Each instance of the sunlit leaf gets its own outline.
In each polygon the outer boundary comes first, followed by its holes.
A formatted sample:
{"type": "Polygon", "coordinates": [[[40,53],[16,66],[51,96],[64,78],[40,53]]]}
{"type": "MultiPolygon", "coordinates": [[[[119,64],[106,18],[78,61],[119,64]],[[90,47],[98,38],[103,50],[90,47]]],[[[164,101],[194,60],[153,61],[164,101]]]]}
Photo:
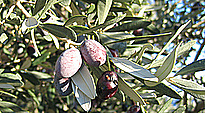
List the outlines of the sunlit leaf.
{"type": "Polygon", "coordinates": [[[41,56],[40,52],[37,46],[36,39],[35,41],[35,36],[34,29],[32,29],[31,32],[31,36],[33,43],[35,49],[39,56],[41,56]]]}
{"type": "Polygon", "coordinates": [[[86,66],[86,65],[83,64],[83,65],[74,76],[71,77],[71,78],[73,82],[83,93],[89,97],[89,98],[94,99],[96,95],[96,90],[94,80],[92,76],[86,66]]]}
{"type": "Polygon", "coordinates": [[[190,80],[180,79],[179,79],[175,77],[171,77],[167,79],[167,81],[176,86],[188,92],[189,93],[193,93],[201,95],[205,95],[205,87],[201,85],[199,85],[199,84],[195,82],[190,80]]]}
{"type": "Polygon", "coordinates": [[[121,90],[127,95],[135,101],[140,103],[141,105],[145,105],[145,103],[141,96],[135,91],[133,90],[135,89],[130,88],[126,82],[120,77],[119,76],[118,81],[119,86],[118,86],[120,90],[121,90]]]}
{"type": "Polygon", "coordinates": [[[91,99],[84,94],[71,80],[73,90],[74,92],[75,97],[80,105],[85,111],[89,111],[91,107],[91,99]]]}
{"type": "Polygon", "coordinates": [[[165,95],[171,97],[171,98],[180,99],[182,98],[177,91],[172,88],[171,87],[167,85],[162,82],[160,83],[159,84],[155,86],[152,86],[148,87],[150,86],[145,86],[145,89],[152,90],[157,90],[155,91],[159,92],[158,96],[162,96],[165,95]]]}
{"type": "Polygon", "coordinates": [[[120,58],[114,57],[116,58],[111,58],[111,60],[114,64],[116,66],[124,71],[128,73],[134,77],[138,79],[142,79],[144,81],[149,81],[158,82],[158,78],[153,75],[152,75],[150,71],[144,68],[137,64],[130,61],[126,59],[120,58]]]}
{"type": "Polygon", "coordinates": [[[42,10],[46,3],[46,0],[36,0],[36,2],[35,6],[33,10],[33,15],[35,15],[41,10],[42,10]]]}
{"type": "Polygon", "coordinates": [[[0,74],[4,72],[5,69],[0,69],[0,74]]]}
{"type": "Polygon", "coordinates": [[[7,35],[4,33],[2,33],[0,37],[0,42],[3,43],[8,39],[7,35]]]}
{"type": "MultiPolygon", "coordinates": [[[[0,90],[1,96],[5,96],[10,97],[17,98],[17,96],[12,94],[11,93],[0,90]]],[[[0,83],[0,89],[1,87],[2,83],[1,85],[0,83]]]]}
{"type": "Polygon", "coordinates": [[[159,34],[160,32],[158,28],[152,24],[151,24],[144,29],[146,29],[150,31],[151,33],[155,34],[159,34]]]}
{"type": "MultiPolygon", "coordinates": [[[[177,54],[177,58],[178,57],[182,55],[190,49],[196,42],[195,40],[191,40],[193,41],[188,41],[190,42],[186,43],[179,47],[177,54]]],[[[148,67],[148,70],[150,68],[161,66],[164,62],[168,56],[165,56],[165,57],[154,62],[152,66],[150,67],[147,66],[150,66],[150,64],[148,64],[145,66],[144,67],[148,67]]]]}
{"type": "Polygon", "coordinates": [[[81,21],[87,17],[84,15],[76,15],[74,16],[73,16],[66,21],[64,25],[64,26],[68,26],[75,22],[80,23],[78,22],[83,22],[81,21]]]}
{"type": "Polygon", "coordinates": [[[31,65],[32,61],[31,63],[31,58],[27,58],[23,63],[21,67],[21,69],[28,69],[31,65]]]}
{"type": "Polygon", "coordinates": [[[174,66],[177,58],[177,54],[178,48],[179,48],[181,44],[179,44],[171,53],[164,62],[163,64],[157,71],[154,75],[158,78],[159,78],[159,82],[157,83],[156,82],[154,83],[149,82],[145,82],[146,85],[151,86],[157,85],[158,83],[164,80],[167,76],[171,73],[174,66]]]}
{"type": "Polygon", "coordinates": [[[59,49],[60,45],[58,40],[55,36],[50,33],[49,34],[53,41],[55,45],[56,49],[59,49]]]}
{"type": "Polygon", "coordinates": [[[79,34],[78,33],[79,36],[83,34],[89,33],[97,30],[101,28],[103,28],[107,26],[111,25],[118,22],[123,19],[126,15],[127,14],[122,14],[124,15],[121,15],[117,17],[114,18],[114,19],[107,21],[104,23],[90,28],[90,29],[83,31],[79,34]]]}
{"type": "Polygon", "coordinates": [[[68,38],[75,41],[77,38],[77,36],[75,32],[70,28],[59,25],[53,24],[41,24],[41,27],[49,32],[54,35],[61,38],[68,38]]]}
{"type": "Polygon", "coordinates": [[[171,98],[167,101],[166,102],[158,112],[159,113],[164,113],[167,108],[169,108],[169,107],[171,104],[173,100],[173,98],[171,98]]]}
{"type": "Polygon", "coordinates": [[[32,74],[37,78],[41,80],[50,80],[48,81],[52,80],[52,79],[51,75],[48,74],[43,72],[35,71],[25,71],[28,73],[32,74]]]}
{"type": "Polygon", "coordinates": [[[192,63],[183,68],[176,73],[176,75],[182,75],[195,72],[205,70],[205,59],[201,59],[203,60],[199,60],[192,63]]]}
{"type": "Polygon", "coordinates": [[[36,103],[38,107],[40,104],[37,97],[36,96],[31,90],[27,90],[29,94],[33,99],[36,103]]]}
{"type": "Polygon", "coordinates": [[[183,113],[186,109],[186,107],[184,106],[179,106],[176,110],[175,109],[173,113],[183,113]]]}
{"type": "Polygon", "coordinates": [[[25,84],[20,80],[22,80],[21,76],[19,74],[7,73],[4,73],[0,74],[0,84],[9,84],[13,86],[22,86],[25,84]]]}
{"type": "Polygon", "coordinates": [[[108,30],[109,32],[113,32],[126,31],[135,30],[140,28],[144,28],[148,26],[148,24],[149,26],[151,22],[146,20],[133,20],[135,21],[125,23],[121,25],[120,25],[108,30]]]}
{"type": "Polygon", "coordinates": [[[153,38],[165,36],[171,35],[171,33],[161,33],[163,34],[150,35],[138,36],[130,37],[123,39],[118,40],[106,43],[105,44],[105,45],[109,45],[110,44],[122,42],[134,40],[137,42],[138,41],[149,40],[147,39],[153,38]]]}
{"type": "Polygon", "coordinates": [[[41,64],[41,63],[46,61],[47,58],[48,60],[48,56],[52,53],[49,52],[44,53],[42,56],[41,56],[36,59],[32,64],[34,65],[32,66],[37,66],[35,65],[41,64]]]}
{"type": "Polygon", "coordinates": [[[151,63],[149,67],[153,66],[152,65],[158,58],[166,49],[171,43],[176,37],[177,39],[177,37],[187,26],[190,22],[190,19],[188,22],[184,24],[178,29],[174,35],[166,44],[162,49],[160,52],[159,54],[158,52],[158,54],[155,58],[153,62],[151,63]]]}
{"type": "Polygon", "coordinates": [[[97,12],[99,21],[99,25],[100,24],[104,23],[105,19],[106,19],[112,4],[112,0],[108,0],[102,1],[104,0],[98,0],[97,7],[97,12]]]}
{"type": "MultiPolygon", "coordinates": [[[[13,112],[27,112],[28,113],[28,111],[25,111],[20,107],[16,104],[10,102],[4,101],[0,101],[0,106],[4,108],[9,108],[13,110],[13,112]]],[[[1,111],[1,110],[0,109],[0,111],[1,111]]]]}
{"type": "Polygon", "coordinates": [[[12,85],[8,84],[0,84],[0,88],[4,88],[8,89],[6,88],[10,89],[14,89],[14,87],[12,85]]]}

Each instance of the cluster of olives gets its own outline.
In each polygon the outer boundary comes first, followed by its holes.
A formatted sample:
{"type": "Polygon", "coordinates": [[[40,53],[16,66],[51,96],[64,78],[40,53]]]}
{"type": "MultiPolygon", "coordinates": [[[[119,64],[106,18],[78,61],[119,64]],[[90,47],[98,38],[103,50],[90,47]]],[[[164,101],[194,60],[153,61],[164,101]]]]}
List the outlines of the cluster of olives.
{"type": "MultiPolygon", "coordinates": [[[[76,48],[74,47],[70,47],[72,48],[68,49],[61,54],[57,60],[55,67],[55,76],[54,81],[55,87],[57,92],[63,96],[69,95],[72,91],[71,85],[71,81],[70,77],[74,76],[78,71],[82,64],[82,60],[83,58],[88,65],[97,67],[103,65],[106,61],[106,51],[104,47],[98,42],[94,40],[86,40],[81,44],[80,51],[76,48]]],[[[98,97],[102,99],[106,99],[110,98],[116,94],[118,87],[118,77],[116,73],[112,71],[107,71],[102,74],[102,75],[98,80],[96,90],[98,97]]]]}

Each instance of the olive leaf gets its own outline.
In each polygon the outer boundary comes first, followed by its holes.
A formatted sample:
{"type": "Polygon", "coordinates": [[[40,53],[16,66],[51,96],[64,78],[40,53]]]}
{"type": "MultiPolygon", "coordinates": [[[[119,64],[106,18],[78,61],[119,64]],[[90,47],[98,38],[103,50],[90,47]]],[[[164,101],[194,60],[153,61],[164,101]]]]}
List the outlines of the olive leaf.
{"type": "Polygon", "coordinates": [[[177,38],[178,35],[187,27],[190,22],[190,19],[189,21],[181,26],[174,35],[173,37],[172,35],[172,37],[166,44],[162,49],[160,52],[159,54],[158,52],[158,54],[150,65],[149,67],[153,66],[152,65],[158,58],[166,49],[171,43],[175,38],[177,38]]]}
{"type": "Polygon", "coordinates": [[[74,22],[79,22],[83,20],[83,19],[87,17],[84,15],[76,15],[74,16],[73,16],[67,20],[64,24],[64,26],[68,26],[74,22]]]}
{"type": "Polygon", "coordinates": [[[173,100],[173,98],[170,98],[162,107],[158,112],[159,113],[164,113],[167,108],[169,108],[169,107],[171,104],[173,100]]]}
{"type": "Polygon", "coordinates": [[[175,77],[171,77],[167,79],[167,81],[176,86],[184,90],[185,91],[186,91],[191,94],[193,93],[201,95],[205,95],[205,87],[196,83],[196,82],[190,80],[180,79],[179,79],[175,77]]]}
{"type": "MultiPolygon", "coordinates": [[[[178,58],[180,56],[189,50],[196,42],[195,40],[191,40],[193,41],[189,41],[189,42],[184,44],[181,46],[180,47],[178,50],[177,55],[178,58]]],[[[162,65],[167,58],[169,56],[165,56],[165,57],[154,62],[151,66],[152,67],[148,67],[151,65],[149,64],[145,65],[144,67],[148,69],[151,68],[157,67],[162,65]]]]}
{"type": "Polygon", "coordinates": [[[8,39],[7,35],[4,33],[2,33],[0,37],[0,42],[3,43],[8,39]]]}
{"type": "Polygon", "coordinates": [[[154,82],[145,81],[145,84],[149,86],[153,86],[158,84],[166,78],[171,72],[175,64],[177,57],[177,52],[181,44],[181,43],[177,45],[177,46],[171,53],[164,62],[163,64],[157,71],[154,75],[158,78],[159,78],[159,82],[158,83],[154,82]]]}
{"type": "Polygon", "coordinates": [[[31,58],[30,57],[26,59],[23,63],[21,67],[21,69],[27,69],[31,66],[32,62],[31,63],[31,58]]]}
{"type": "Polygon", "coordinates": [[[183,68],[176,73],[176,75],[182,75],[195,72],[205,70],[205,59],[201,59],[203,60],[199,60],[192,63],[183,68]]]}
{"type": "Polygon", "coordinates": [[[86,66],[86,65],[83,64],[82,66],[75,75],[71,77],[71,78],[73,82],[79,89],[80,90],[87,96],[92,99],[94,99],[96,95],[96,90],[94,80],[92,76],[86,66]]]}
{"type": "Polygon", "coordinates": [[[22,80],[21,76],[17,73],[18,74],[8,73],[4,73],[0,74],[0,84],[8,84],[13,86],[17,86],[18,87],[19,86],[23,86],[25,84],[20,80],[22,80]]]}
{"type": "Polygon", "coordinates": [[[140,95],[135,91],[133,90],[135,89],[130,88],[128,84],[120,77],[119,76],[118,81],[119,86],[118,86],[120,90],[121,90],[127,95],[135,101],[140,103],[142,105],[146,105],[146,104],[140,95]]]}
{"type": "Polygon", "coordinates": [[[59,25],[53,24],[41,24],[40,26],[44,29],[51,33],[52,34],[58,37],[63,38],[68,38],[74,41],[77,39],[77,35],[76,34],[71,28],[59,25]]]}
{"type": "Polygon", "coordinates": [[[27,112],[29,111],[25,111],[20,107],[16,104],[11,102],[4,101],[0,101],[0,107],[1,107],[0,111],[1,111],[8,108],[10,109],[10,112],[27,112]],[[3,108],[4,108],[4,109],[3,110],[3,108]]]}
{"type": "Polygon", "coordinates": [[[135,30],[140,28],[144,28],[151,24],[151,22],[146,20],[140,19],[142,20],[134,20],[130,22],[125,23],[121,25],[120,25],[108,30],[109,32],[113,32],[126,31],[135,30]]]}
{"type": "Polygon", "coordinates": [[[126,59],[115,57],[113,58],[111,58],[111,60],[114,64],[116,66],[124,71],[128,73],[134,77],[138,79],[142,79],[144,81],[149,81],[158,82],[158,78],[156,77],[152,74],[151,73],[150,71],[135,63],[133,63],[133,62],[126,59]]]}
{"type": "Polygon", "coordinates": [[[33,10],[33,15],[35,15],[41,10],[42,10],[45,5],[47,0],[36,0],[36,2],[35,6],[33,10]]]}
{"type": "Polygon", "coordinates": [[[82,92],[73,82],[74,81],[71,81],[72,87],[72,88],[74,92],[75,97],[80,105],[85,111],[89,111],[91,107],[91,99],[82,92]]]}
{"type": "Polygon", "coordinates": [[[99,22],[99,24],[105,23],[104,22],[106,19],[112,4],[112,0],[108,0],[102,1],[104,0],[98,0],[97,7],[97,11],[99,22]]]}

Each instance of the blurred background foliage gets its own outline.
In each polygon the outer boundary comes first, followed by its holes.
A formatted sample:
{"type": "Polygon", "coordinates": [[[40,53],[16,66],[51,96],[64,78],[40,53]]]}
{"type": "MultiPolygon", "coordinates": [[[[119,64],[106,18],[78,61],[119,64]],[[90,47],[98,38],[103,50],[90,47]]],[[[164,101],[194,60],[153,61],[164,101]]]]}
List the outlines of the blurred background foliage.
{"type": "MultiPolygon", "coordinates": [[[[183,24],[191,20],[187,27],[175,38],[158,59],[165,57],[173,50],[175,46],[181,42],[185,44],[194,39],[197,43],[182,55],[178,57],[173,70],[168,76],[173,76],[183,67],[193,62],[204,59],[205,31],[204,33],[205,14],[204,10],[205,2],[193,0],[173,0],[169,1],[165,0],[90,0],[33,0],[28,1],[4,0],[0,0],[0,22],[1,20],[0,32],[0,112],[47,112],[51,113],[56,112],[84,112],[84,110],[80,107],[73,94],[66,96],[60,96],[55,90],[53,83],[55,63],[60,54],[67,49],[70,42],[66,39],[70,39],[76,43],[80,42],[86,38],[91,38],[99,41],[105,46],[109,48],[111,53],[113,50],[120,58],[128,58],[133,61],[135,61],[140,65],[145,66],[153,61],[153,60],[179,28],[183,24]],[[151,44],[151,50],[146,45],[147,43],[151,44]],[[120,42],[107,44],[116,40],[120,42]],[[122,15],[126,13],[125,17],[122,15]]],[[[201,95],[194,96],[174,86],[167,82],[153,87],[148,87],[132,77],[126,75],[124,78],[129,86],[136,90],[142,97],[146,101],[147,105],[141,108],[145,112],[184,112],[188,113],[205,112],[205,101],[204,93],[201,95]],[[174,95],[170,96],[167,89],[169,86],[173,92],[177,91],[179,95],[174,95]],[[166,84],[166,88],[161,89],[166,84]]],[[[138,104],[127,96],[120,90],[117,94],[112,98],[102,102],[98,102],[92,101],[92,107],[89,112],[125,112],[133,105],[138,104]]],[[[180,78],[193,81],[204,86],[205,85],[204,72],[198,72],[193,71],[182,74],[178,74],[180,78]]],[[[148,68],[151,73],[155,73],[159,66],[148,68]]],[[[205,69],[204,68],[196,70],[201,71],[205,69]]],[[[201,67],[205,64],[200,64],[201,67]]]]}

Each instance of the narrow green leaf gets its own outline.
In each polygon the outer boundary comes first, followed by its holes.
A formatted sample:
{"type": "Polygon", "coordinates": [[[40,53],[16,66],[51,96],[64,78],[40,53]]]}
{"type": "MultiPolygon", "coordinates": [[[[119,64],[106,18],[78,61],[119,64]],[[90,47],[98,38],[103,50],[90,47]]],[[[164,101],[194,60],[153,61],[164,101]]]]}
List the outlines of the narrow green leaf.
{"type": "Polygon", "coordinates": [[[171,104],[173,100],[173,98],[170,98],[163,106],[160,110],[160,111],[157,112],[160,113],[164,113],[167,108],[169,108],[169,107],[171,104]]]}
{"type": "Polygon", "coordinates": [[[146,105],[146,104],[142,98],[138,93],[128,86],[128,84],[120,77],[118,78],[118,82],[119,86],[118,84],[119,89],[123,91],[124,93],[135,101],[140,103],[142,105],[146,105]]]}
{"type": "Polygon", "coordinates": [[[181,42],[171,53],[164,62],[163,64],[157,71],[154,75],[158,78],[159,78],[159,82],[158,83],[154,82],[156,83],[146,82],[144,83],[149,86],[150,86],[154,85],[153,86],[158,84],[162,81],[171,73],[176,61],[177,57],[177,53],[179,46],[180,48],[181,42]]]}
{"type": "Polygon", "coordinates": [[[121,15],[111,20],[107,21],[104,23],[91,28],[87,30],[83,31],[79,34],[77,35],[79,36],[83,34],[89,33],[97,30],[101,28],[103,28],[107,26],[111,25],[118,22],[123,19],[126,15],[124,14],[125,15],[121,15]]]}
{"type": "Polygon", "coordinates": [[[27,58],[23,63],[21,67],[21,69],[28,69],[31,65],[32,61],[31,63],[31,58],[27,58]]]}
{"type": "Polygon", "coordinates": [[[153,66],[152,65],[157,59],[166,49],[177,36],[185,29],[190,22],[190,19],[189,21],[180,27],[174,35],[166,44],[162,49],[160,52],[159,54],[158,52],[158,54],[150,65],[149,67],[153,66]]]}
{"type": "Polygon", "coordinates": [[[40,63],[47,61],[45,60],[49,58],[48,57],[50,54],[50,52],[47,52],[45,53],[41,56],[36,59],[35,60],[32,64],[34,65],[32,66],[37,66],[35,65],[42,64],[40,63]]]}
{"type": "Polygon", "coordinates": [[[35,40],[35,36],[34,29],[32,29],[31,32],[31,36],[34,46],[35,49],[39,56],[40,55],[41,57],[40,51],[38,49],[37,44],[35,40]]]}
{"type": "Polygon", "coordinates": [[[158,29],[152,24],[151,24],[144,29],[147,29],[149,31],[154,34],[159,34],[160,33],[159,29],[158,29]]]}
{"type": "Polygon", "coordinates": [[[56,49],[59,49],[60,45],[58,41],[57,36],[56,38],[53,34],[49,33],[49,34],[53,41],[55,45],[56,49]]]}
{"type": "Polygon", "coordinates": [[[91,107],[91,99],[84,94],[73,82],[74,81],[71,81],[72,87],[72,88],[74,92],[75,97],[80,105],[85,111],[89,111],[91,107]]]}
{"type": "Polygon", "coordinates": [[[60,1],[54,0],[49,0],[45,5],[43,9],[39,14],[39,18],[37,19],[41,19],[41,18],[51,7],[53,5],[58,2],[60,1]]]}
{"type": "Polygon", "coordinates": [[[53,24],[41,24],[41,27],[49,32],[54,35],[61,38],[68,38],[74,41],[77,39],[77,36],[75,32],[70,28],[59,25],[53,24]]]}
{"type": "Polygon", "coordinates": [[[22,76],[34,85],[40,85],[40,82],[38,78],[34,75],[30,73],[21,73],[21,77],[22,76]]]}
{"type": "Polygon", "coordinates": [[[66,21],[64,25],[64,26],[68,26],[75,22],[77,22],[78,23],[84,21],[82,20],[86,18],[86,16],[84,15],[77,15],[73,16],[66,21]]]}
{"type": "Polygon", "coordinates": [[[155,91],[159,92],[158,96],[162,96],[165,95],[171,97],[171,98],[180,99],[182,98],[177,91],[167,85],[162,82],[157,85],[155,86],[145,86],[145,89],[152,90],[157,90],[155,91]]]}
{"type": "Polygon", "coordinates": [[[140,20],[135,20],[131,22],[123,23],[125,24],[120,25],[108,30],[109,32],[113,32],[126,31],[135,30],[141,28],[146,28],[149,24],[150,26],[151,22],[146,20],[142,20],[144,19],[140,20]]]}
{"type": "Polygon", "coordinates": [[[176,110],[175,109],[173,113],[183,113],[186,109],[186,107],[184,106],[179,106],[176,110]]]}
{"type": "MultiPolygon", "coordinates": [[[[192,40],[194,41],[188,41],[190,42],[186,43],[179,48],[177,53],[177,57],[178,57],[182,55],[190,49],[196,42],[197,41],[192,40]]],[[[151,67],[147,67],[151,64],[149,64],[143,67],[146,67],[147,69],[157,67],[162,65],[167,58],[169,56],[167,56],[154,62],[152,66],[151,67]]]]}
{"type": "Polygon", "coordinates": [[[0,37],[0,42],[3,43],[8,39],[7,35],[4,33],[2,33],[0,37]]]}
{"type": "MultiPolygon", "coordinates": [[[[0,89],[1,96],[3,95],[1,94],[11,97],[16,98],[18,97],[8,92],[2,91],[0,89]]],[[[1,86],[3,84],[0,84],[0,88],[1,86]]]]}
{"type": "Polygon", "coordinates": [[[33,15],[35,15],[41,10],[42,10],[46,3],[46,0],[36,0],[36,2],[35,6],[33,10],[33,15]]]}
{"type": "Polygon", "coordinates": [[[4,72],[3,71],[6,69],[0,69],[0,74],[4,72]]]}
{"type": "Polygon", "coordinates": [[[40,104],[36,96],[31,90],[27,90],[29,94],[33,99],[36,103],[38,107],[40,104]]]}
{"type": "Polygon", "coordinates": [[[23,86],[25,84],[20,80],[22,80],[21,76],[17,73],[18,74],[8,73],[4,73],[0,74],[0,84],[8,84],[13,86],[17,86],[18,87],[19,86],[23,86]]]}
{"type": "Polygon", "coordinates": [[[28,112],[21,109],[23,108],[21,108],[16,104],[10,102],[4,101],[0,101],[0,106],[4,108],[9,108],[13,110],[13,112],[28,112]]]}
{"type": "Polygon", "coordinates": [[[138,56],[136,60],[136,64],[137,63],[141,60],[144,53],[147,48],[149,49],[153,49],[154,48],[153,45],[149,44],[147,44],[143,45],[143,46],[139,52],[138,56]]]}
{"type": "Polygon", "coordinates": [[[8,84],[0,84],[0,88],[10,89],[14,89],[14,87],[12,85],[8,84]]]}
{"type": "Polygon", "coordinates": [[[92,76],[86,66],[86,65],[83,64],[83,65],[75,75],[71,77],[72,80],[75,85],[87,96],[92,99],[94,99],[96,95],[96,90],[94,80],[92,76]]]}
{"type": "Polygon", "coordinates": [[[150,71],[144,68],[137,64],[130,61],[126,59],[116,57],[112,57],[114,58],[111,58],[111,60],[114,64],[116,66],[124,71],[128,73],[134,77],[138,79],[142,79],[144,81],[149,81],[158,82],[158,78],[153,75],[152,75],[150,71]]]}
{"type": "Polygon", "coordinates": [[[185,91],[186,91],[191,94],[193,93],[201,95],[205,95],[205,87],[196,83],[196,82],[190,80],[180,79],[179,79],[175,77],[171,77],[167,79],[167,81],[176,86],[184,90],[185,91]]]}
{"type": "Polygon", "coordinates": [[[106,45],[116,43],[128,41],[133,40],[138,41],[147,40],[151,38],[161,37],[164,36],[171,35],[171,33],[161,33],[163,34],[150,35],[140,36],[136,36],[123,39],[118,40],[116,41],[110,42],[103,44],[106,45]]]}
{"type": "Polygon", "coordinates": [[[28,71],[26,72],[34,75],[35,75],[35,77],[41,80],[52,80],[52,79],[51,75],[50,75],[46,73],[35,71],[28,71]]]}
{"type": "Polygon", "coordinates": [[[99,24],[103,24],[106,19],[112,4],[112,0],[108,0],[104,1],[103,0],[99,0],[97,4],[97,11],[99,22],[99,24]]]}
{"type": "Polygon", "coordinates": [[[176,75],[182,75],[195,72],[205,70],[205,59],[201,59],[203,60],[199,60],[192,63],[183,68],[176,73],[176,75]]]}

